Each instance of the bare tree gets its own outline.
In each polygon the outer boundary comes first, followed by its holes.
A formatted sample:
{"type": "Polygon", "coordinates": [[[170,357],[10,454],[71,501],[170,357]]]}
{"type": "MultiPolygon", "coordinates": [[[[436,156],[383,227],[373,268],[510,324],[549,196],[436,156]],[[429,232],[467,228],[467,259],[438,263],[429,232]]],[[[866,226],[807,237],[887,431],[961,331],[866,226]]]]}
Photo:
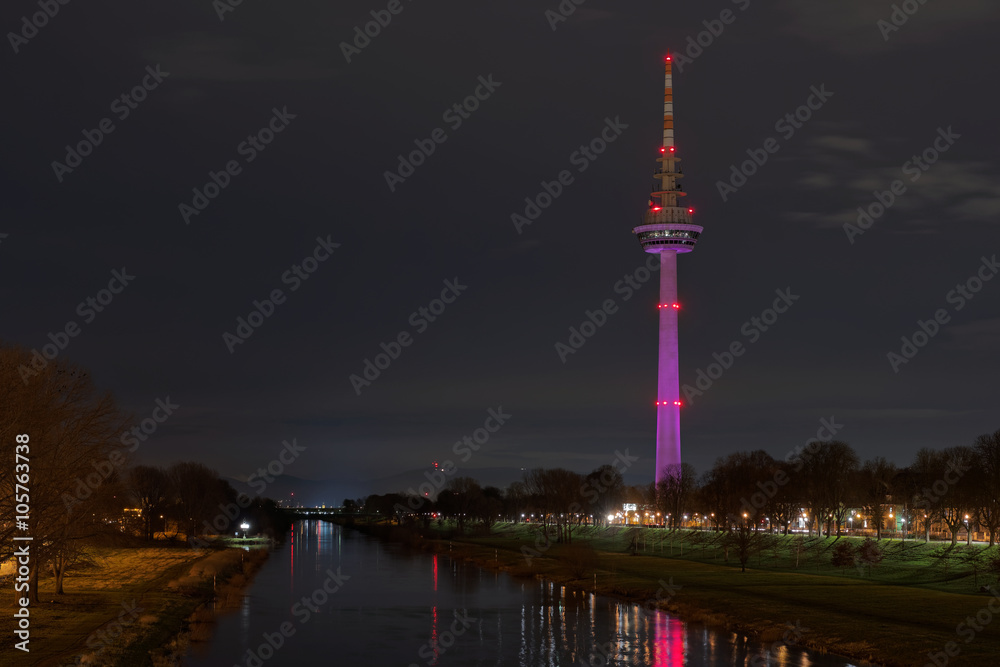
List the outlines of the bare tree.
{"type": "Polygon", "coordinates": [[[979,524],[989,531],[989,547],[994,546],[1000,525],[1000,429],[992,434],[979,435],[974,444],[976,459],[976,468],[979,472],[977,490],[977,516],[979,524]]]}
{"type": "Polygon", "coordinates": [[[885,522],[886,510],[890,507],[894,481],[898,472],[896,466],[888,461],[883,457],[878,457],[865,462],[860,474],[861,496],[865,503],[871,524],[876,530],[876,539],[880,540],[885,522]]]}
{"type": "Polygon", "coordinates": [[[526,506],[528,494],[524,482],[520,481],[513,481],[507,488],[503,496],[504,506],[504,510],[508,517],[512,517],[514,523],[520,522],[522,514],[526,506]]]}
{"type": "Polygon", "coordinates": [[[107,493],[125,459],[120,437],[126,426],[126,419],[109,394],[99,392],[84,369],[62,359],[51,360],[42,368],[32,367],[31,354],[22,348],[2,347],[0,351],[0,452],[5,460],[15,463],[17,453],[22,453],[21,466],[0,466],[0,504],[12,508],[19,496],[30,506],[29,519],[0,523],[0,557],[11,555],[14,533],[31,536],[30,598],[38,601],[38,568],[48,565],[56,576],[56,593],[63,593],[63,579],[68,567],[81,553],[81,545],[105,533],[112,524],[105,517],[107,493]]]}
{"type": "Polygon", "coordinates": [[[153,540],[154,535],[153,524],[153,518],[163,508],[171,493],[170,478],[162,468],[141,465],[133,467],[129,472],[126,483],[127,490],[138,505],[142,515],[144,536],[148,540],[153,540]]]}
{"type": "MultiPolygon", "coordinates": [[[[957,544],[958,535],[964,527],[967,532],[967,539],[971,545],[971,528],[976,516],[975,505],[977,492],[973,484],[949,484],[946,491],[941,498],[940,518],[948,527],[951,533],[953,546],[957,544]]],[[[949,470],[967,470],[974,469],[976,463],[974,450],[970,447],[958,446],[941,451],[936,458],[938,466],[939,479],[945,480],[949,470]]]]}
{"type": "Polygon", "coordinates": [[[943,509],[943,495],[947,491],[947,487],[940,487],[935,491],[935,485],[945,485],[942,475],[946,471],[940,452],[924,448],[917,452],[914,462],[908,470],[908,477],[911,485],[910,489],[917,519],[922,521],[925,541],[929,543],[932,524],[941,517],[943,509]]]}
{"type": "Polygon", "coordinates": [[[725,543],[735,549],[737,557],[741,565],[741,572],[745,572],[747,564],[752,556],[760,552],[765,545],[765,533],[756,530],[756,522],[751,518],[740,517],[736,523],[735,529],[728,532],[725,537],[725,543]]]}
{"type": "Polygon", "coordinates": [[[675,527],[680,524],[679,519],[688,509],[688,504],[691,500],[696,487],[696,469],[688,463],[665,465],[656,490],[656,506],[665,516],[669,515],[671,519],[670,526],[675,527]]]}
{"type": "Polygon", "coordinates": [[[827,537],[831,534],[832,524],[836,525],[837,536],[841,535],[841,528],[847,516],[857,499],[856,475],[859,464],[857,456],[852,448],[846,443],[839,441],[832,441],[819,445],[816,451],[805,460],[805,470],[808,481],[810,503],[819,523],[825,519],[827,537]]]}
{"type": "Polygon", "coordinates": [[[172,513],[178,524],[185,527],[185,533],[190,540],[205,532],[202,528],[218,528],[215,524],[227,499],[226,487],[229,485],[221,480],[217,472],[202,464],[188,461],[175,463],[166,472],[168,477],[173,501],[172,513]]]}
{"type": "Polygon", "coordinates": [[[475,514],[482,497],[482,489],[476,480],[467,476],[460,476],[452,479],[447,487],[455,494],[451,500],[453,512],[457,515],[459,532],[465,530],[465,522],[475,514]]]}
{"type": "Polygon", "coordinates": [[[621,473],[613,466],[609,464],[604,464],[587,475],[583,482],[581,494],[589,503],[598,524],[608,524],[607,516],[612,515],[619,511],[623,502],[625,485],[621,473]]]}
{"type": "Polygon", "coordinates": [[[565,543],[571,542],[572,536],[572,526],[576,518],[576,514],[582,510],[580,491],[582,486],[582,476],[575,472],[560,468],[556,468],[546,471],[550,479],[549,486],[554,494],[555,506],[555,517],[557,524],[557,541],[565,543]]]}

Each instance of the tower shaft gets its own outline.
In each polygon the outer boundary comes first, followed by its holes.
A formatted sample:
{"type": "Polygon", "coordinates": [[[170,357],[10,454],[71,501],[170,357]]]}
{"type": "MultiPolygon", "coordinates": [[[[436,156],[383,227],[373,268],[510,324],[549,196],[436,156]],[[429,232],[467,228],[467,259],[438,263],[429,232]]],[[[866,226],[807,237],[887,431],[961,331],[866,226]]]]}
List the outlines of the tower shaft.
{"type": "Polygon", "coordinates": [[[656,457],[655,479],[657,483],[663,478],[666,470],[678,470],[681,463],[680,438],[680,406],[674,404],[679,398],[678,311],[672,304],[677,304],[677,252],[668,250],[660,253],[660,305],[668,304],[672,307],[659,307],[659,346],[657,395],[660,399],[657,414],[656,457]],[[664,397],[669,400],[666,406],[662,405],[664,397]]]}

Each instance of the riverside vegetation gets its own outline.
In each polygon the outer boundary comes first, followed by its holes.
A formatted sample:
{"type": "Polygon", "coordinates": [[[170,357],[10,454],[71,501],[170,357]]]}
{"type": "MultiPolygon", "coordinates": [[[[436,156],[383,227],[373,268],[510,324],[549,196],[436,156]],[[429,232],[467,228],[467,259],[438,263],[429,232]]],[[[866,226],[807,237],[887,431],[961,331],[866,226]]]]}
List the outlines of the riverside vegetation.
{"type": "Polygon", "coordinates": [[[781,636],[790,622],[809,629],[798,643],[810,649],[847,656],[889,666],[920,665],[948,662],[947,648],[960,651],[954,665],[995,665],[1000,651],[1000,622],[993,623],[994,609],[1000,609],[1000,547],[883,539],[867,547],[861,538],[757,534],[747,551],[746,572],[741,572],[740,545],[729,533],[681,529],[673,530],[627,526],[573,528],[571,544],[545,538],[541,523],[501,523],[486,531],[462,533],[453,522],[434,522],[427,527],[356,524],[356,528],[384,538],[443,553],[520,576],[542,577],[568,586],[628,599],[648,609],[659,608],[688,620],[726,628],[765,642],[781,636]],[[878,551],[879,557],[864,563],[857,556],[865,549],[878,551]],[[853,558],[845,563],[847,550],[853,558]]]}

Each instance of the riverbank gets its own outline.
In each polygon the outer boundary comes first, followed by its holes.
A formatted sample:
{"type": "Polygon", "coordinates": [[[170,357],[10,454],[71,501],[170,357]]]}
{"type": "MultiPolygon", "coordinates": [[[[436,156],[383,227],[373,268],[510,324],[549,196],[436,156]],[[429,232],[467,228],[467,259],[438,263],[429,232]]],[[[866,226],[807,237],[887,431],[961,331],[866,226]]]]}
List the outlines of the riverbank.
{"type": "MultiPolygon", "coordinates": [[[[571,545],[545,545],[536,526],[500,524],[489,535],[463,536],[445,531],[423,531],[383,526],[356,526],[376,536],[449,555],[518,576],[542,577],[563,585],[663,609],[683,619],[724,628],[766,643],[782,638],[790,625],[805,628],[797,644],[810,649],[890,666],[926,665],[935,654],[943,664],[994,665],[1000,652],[1000,623],[992,624],[991,595],[976,592],[971,574],[959,570],[936,551],[941,545],[925,547],[915,543],[889,546],[900,550],[899,566],[888,566],[882,576],[893,581],[873,581],[863,570],[835,571],[824,556],[836,540],[816,538],[806,543],[809,551],[794,554],[795,563],[810,571],[780,569],[790,550],[757,553],[744,574],[735,562],[724,563],[706,542],[710,535],[627,529],[577,529],[571,545]],[[633,535],[645,549],[632,556],[627,551],[633,535]]],[[[954,555],[956,564],[965,556],[954,555]]]]}
{"type": "MultiPolygon", "coordinates": [[[[240,595],[255,571],[267,558],[267,549],[226,548],[223,544],[197,551],[183,545],[140,547],[95,548],[88,551],[86,561],[71,570],[64,582],[65,595],[55,595],[53,578],[40,577],[40,602],[30,605],[30,653],[16,656],[18,665],[118,665],[130,667],[177,664],[190,642],[207,637],[214,619],[213,603],[237,605],[240,595]]],[[[4,614],[0,629],[7,637],[14,637],[12,614],[4,614]]]]}

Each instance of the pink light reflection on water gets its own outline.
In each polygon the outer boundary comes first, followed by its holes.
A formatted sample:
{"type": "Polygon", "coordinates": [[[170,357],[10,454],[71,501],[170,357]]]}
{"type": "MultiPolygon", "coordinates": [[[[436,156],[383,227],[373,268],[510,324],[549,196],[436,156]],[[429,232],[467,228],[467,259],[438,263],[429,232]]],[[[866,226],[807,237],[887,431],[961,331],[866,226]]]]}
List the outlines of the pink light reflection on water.
{"type": "Polygon", "coordinates": [[[656,612],[654,618],[653,639],[654,667],[684,667],[686,646],[685,642],[686,630],[685,624],[680,620],[662,612],[656,612]]]}

